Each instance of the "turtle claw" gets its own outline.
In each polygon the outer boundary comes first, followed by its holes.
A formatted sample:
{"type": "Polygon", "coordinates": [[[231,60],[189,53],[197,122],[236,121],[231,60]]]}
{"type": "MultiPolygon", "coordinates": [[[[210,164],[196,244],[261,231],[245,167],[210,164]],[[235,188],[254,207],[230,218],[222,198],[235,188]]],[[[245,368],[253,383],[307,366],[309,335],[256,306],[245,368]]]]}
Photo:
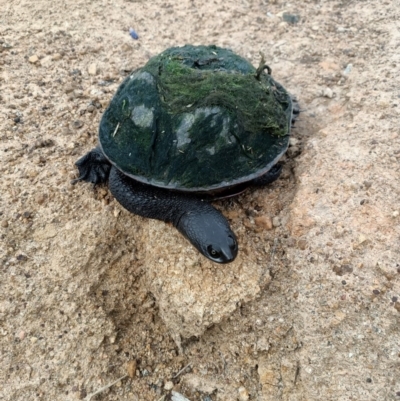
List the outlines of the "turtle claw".
{"type": "Polygon", "coordinates": [[[104,155],[98,147],[87,153],[75,163],[79,171],[79,177],[74,180],[70,183],[75,184],[80,181],[84,181],[92,183],[96,185],[97,184],[105,183],[108,179],[109,173],[110,173],[111,165],[104,155]]]}

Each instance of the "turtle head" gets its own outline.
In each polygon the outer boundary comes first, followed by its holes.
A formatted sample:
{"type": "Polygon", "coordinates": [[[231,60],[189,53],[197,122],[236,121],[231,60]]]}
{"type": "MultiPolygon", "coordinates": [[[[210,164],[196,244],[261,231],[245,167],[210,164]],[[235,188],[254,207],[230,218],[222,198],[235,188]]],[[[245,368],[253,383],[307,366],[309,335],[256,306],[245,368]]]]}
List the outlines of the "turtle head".
{"type": "Polygon", "coordinates": [[[206,202],[202,202],[195,210],[185,212],[180,218],[176,226],[181,233],[188,238],[191,243],[205,256],[214,262],[221,263],[227,263],[231,262],[236,258],[238,251],[238,246],[236,236],[232,231],[226,218],[212,206],[206,202]]]}

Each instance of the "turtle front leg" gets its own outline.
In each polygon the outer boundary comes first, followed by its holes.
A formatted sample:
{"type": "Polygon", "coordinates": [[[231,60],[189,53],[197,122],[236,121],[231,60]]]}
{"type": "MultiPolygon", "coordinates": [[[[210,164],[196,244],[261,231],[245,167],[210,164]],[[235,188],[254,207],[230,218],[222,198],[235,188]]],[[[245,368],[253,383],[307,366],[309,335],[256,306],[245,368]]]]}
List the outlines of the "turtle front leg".
{"type": "Polygon", "coordinates": [[[227,263],[233,261],[237,255],[238,247],[235,235],[230,228],[229,224],[225,217],[210,204],[195,197],[139,183],[123,174],[116,168],[112,166],[109,181],[109,189],[118,202],[126,209],[132,213],[145,217],[170,222],[205,256],[216,263],[227,263]]]}
{"type": "Polygon", "coordinates": [[[96,147],[78,160],[75,164],[78,168],[80,176],[76,179],[72,181],[72,185],[79,181],[83,181],[90,182],[94,184],[98,184],[105,183],[108,179],[111,167],[111,165],[99,147],[96,147]]]}

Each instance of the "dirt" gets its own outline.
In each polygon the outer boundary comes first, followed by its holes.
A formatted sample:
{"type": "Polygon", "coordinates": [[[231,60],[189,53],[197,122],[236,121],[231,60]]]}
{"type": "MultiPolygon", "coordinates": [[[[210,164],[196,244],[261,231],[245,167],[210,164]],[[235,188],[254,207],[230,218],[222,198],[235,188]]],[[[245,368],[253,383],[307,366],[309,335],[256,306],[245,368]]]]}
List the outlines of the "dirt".
{"type": "Polygon", "coordinates": [[[131,1],[0,1],[0,238],[1,281],[0,300],[0,400],[185,400],[217,401],[240,400],[400,400],[400,254],[399,250],[400,68],[400,4],[395,1],[265,1],[257,0],[197,2],[131,1]],[[257,65],[263,52],[275,78],[298,98],[302,112],[294,128],[281,179],[265,188],[251,189],[236,198],[214,203],[228,218],[241,244],[238,259],[229,265],[216,265],[202,257],[172,226],[128,214],[113,198],[106,187],[70,183],[78,175],[73,163],[96,144],[98,124],[102,114],[123,78],[165,48],[188,43],[226,46],[257,65]],[[136,41],[128,34],[131,26],[140,37],[136,41]]]}

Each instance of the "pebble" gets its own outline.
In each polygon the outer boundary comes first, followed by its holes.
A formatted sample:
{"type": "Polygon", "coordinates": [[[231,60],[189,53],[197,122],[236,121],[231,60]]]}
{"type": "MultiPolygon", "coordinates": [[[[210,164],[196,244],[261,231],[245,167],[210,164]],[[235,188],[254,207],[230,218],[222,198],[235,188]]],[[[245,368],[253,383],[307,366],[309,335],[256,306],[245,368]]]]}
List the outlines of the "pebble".
{"type": "Polygon", "coordinates": [[[53,56],[48,55],[50,56],[46,56],[40,60],[40,63],[41,65],[46,67],[51,65],[53,60],[52,57],[53,56]]]}
{"type": "Polygon", "coordinates": [[[294,137],[290,137],[289,140],[289,145],[291,146],[295,146],[299,144],[299,139],[298,139],[294,137]]]}
{"type": "Polygon", "coordinates": [[[294,158],[300,155],[301,152],[299,147],[297,146],[292,146],[288,148],[287,154],[289,158],[294,158]]]}
{"type": "Polygon", "coordinates": [[[96,64],[94,63],[93,63],[89,65],[88,70],[89,75],[90,75],[94,76],[98,74],[98,68],[96,64]]]}
{"type": "Polygon", "coordinates": [[[171,396],[171,400],[174,401],[190,401],[190,400],[186,398],[186,397],[179,393],[174,391],[172,391],[171,396]]]}
{"type": "Polygon", "coordinates": [[[352,64],[348,64],[343,72],[343,75],[347,76],[348,75],[349,75],[352,70],[353,66],[352,64]]]}
{"type": "Polygon", "coordinates": [[[282,15],[282,19],[290,24],[295,24],[299,22],[300,20],[300,16],[296,14],[292,14],[287,12],[284,12],[282,15]]]}
{"type": "Polygon", "coordinates": [[[167,381],[164,386],[164,389],[167,391],[173,390],[171,389],[175,386],[174,385],[172,381],[167,381]]]}
{"type": "Polygon", "coordinates": [[[127,362],[126,367],[127,372],[129,377],[132,378],[134,378],[135,377],[137,365],[136,360],[131,360],[127,362]]]}
{"type": "Polygon", "coordinates": [[[73,128],[77,129],[81,128],[84,124],[81,120],[77,120],[73,122],[73,128]]]}
{"type": "Polygon", "coordinates": [[[248,390],[244,387],[240,387],[238,390],[239,396],[239,398],[238,396],[239,401],[248,401],[249,399],[249,395],[248,390]]]}
{"type": "Polygon", "coordinates": [[[326,88],[322,91],[322,95],[325,97],[329,98],[333,98],[333,93],[332,89],[331,89],[328,87],[326,88]]]}
{"type": "Polygon", "coordinates": [[[300,239],[297,243],[297,247],[301,250],[305,250],[307,247],[307,241],[303,239],[300,239]]]}
{"type": "Polygon", "coordinates": [[[281,226],[281,221],[279,216],[275,216],[272,220],[272,223],[274,227],[278,227],[281,226]]]}
{"type": "Polygon", "coordinates": [[[28,61],[33,64],[37,63],[39,59],[37,55],[31,55],[33,56],[29,57],[28,61]]]}
{"type": "Polygon", "coordinates": [[[394,218],[398,217],[399,215],[399,210],[398,212],[397,210],[393,212],[392,215],[394,218]]]}
{"type": "Polygon", "coordinates": [[[267,230],[271,230],[273,227],[272,219],[268,216],[264,215],[260,216],[258,216],[254,218],[255,225],[259,227],[261,227],[267,230]]]}
{"type": "Polygon", "coordinates": [[[7,220],[3,220],[1,223],[1,227],[6,228],[8,227],[8,221],[7,220]]]}

